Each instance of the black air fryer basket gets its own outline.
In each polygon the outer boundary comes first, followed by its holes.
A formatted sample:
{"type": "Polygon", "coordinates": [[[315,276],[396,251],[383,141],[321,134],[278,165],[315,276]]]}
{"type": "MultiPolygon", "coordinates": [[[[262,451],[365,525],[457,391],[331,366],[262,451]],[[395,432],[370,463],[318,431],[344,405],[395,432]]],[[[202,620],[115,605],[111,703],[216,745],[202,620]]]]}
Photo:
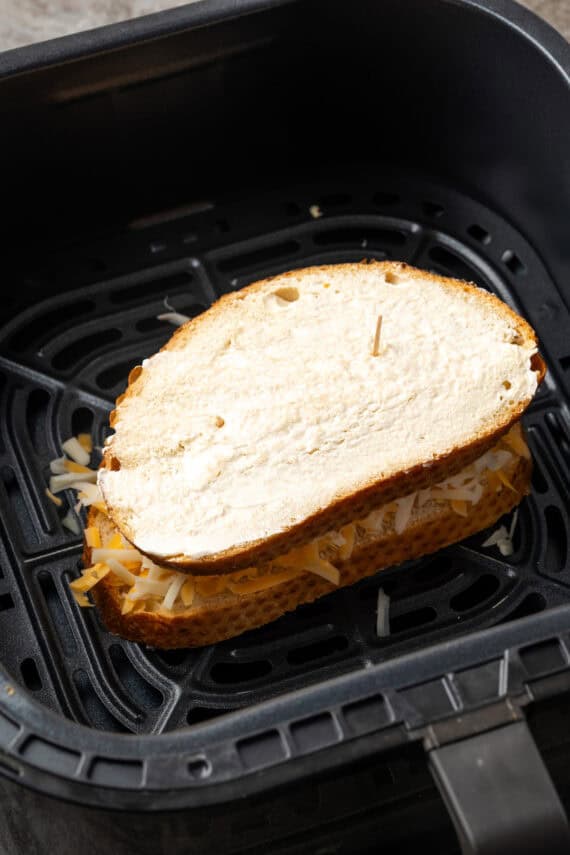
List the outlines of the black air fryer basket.
{"type": "Polygon", "coordinates": [[[525,853],[570,851],[566,814],[570,803],[570,48],[551,28],[509,0],[241,0],[213,0],[0,55],[4,209],[0,357],[0,843],[2,853],[169,853],[347,853],[352,852],[525,853]],[[533,323],[549,373],[524,420],[535,463],[532,494],[521,504],[511,557],[483,544],[490,532],[328,596],[256,631],[205,649],[161,652],[109,635],[93,609],[78,609],[67,585],[79,572],[82,540],[62,525],[62,514],[45,496],[49,465],[68,436],[90,431],[101,446],[115,397],[124,389],[129,369],[164,344],[173,328],[157,318],[167,304],[192,317],[222,294],[263,276],[297,266],[364,259],[393,259],[472,281],[496,293],[533,323]],[[390,597],[390,635],[376,635],[378,588],[390,597]]]}

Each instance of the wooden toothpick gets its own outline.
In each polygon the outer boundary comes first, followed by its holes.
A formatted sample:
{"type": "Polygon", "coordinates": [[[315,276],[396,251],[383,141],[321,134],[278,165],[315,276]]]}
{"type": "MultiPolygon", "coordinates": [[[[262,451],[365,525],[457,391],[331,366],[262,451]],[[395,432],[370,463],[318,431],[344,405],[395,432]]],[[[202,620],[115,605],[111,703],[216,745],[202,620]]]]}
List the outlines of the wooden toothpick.
{"type": "Polygon", "coordinates": [[[372,352],[371,356],[378,356],[379,354],[380,338],[381,334],[382,322],[382,315],[378,315],[375,332],[374,341],[372,352]]]}

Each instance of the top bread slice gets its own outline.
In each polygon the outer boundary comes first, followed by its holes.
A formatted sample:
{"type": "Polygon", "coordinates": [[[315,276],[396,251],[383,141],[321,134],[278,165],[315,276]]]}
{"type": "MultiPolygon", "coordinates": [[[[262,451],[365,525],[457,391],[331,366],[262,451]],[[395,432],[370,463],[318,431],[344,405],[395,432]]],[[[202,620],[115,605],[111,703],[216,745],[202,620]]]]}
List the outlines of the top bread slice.
{"type": "Polygon", "coordinates": [[[156,562],[194,573],[223,573],[266,560],[369,512],[372,508],[452,475],[490,448],[524,412],[545,372],[533,329],[498,298],[473,285],[421,271],[399,263],[375,262],[306,268],[268,279],[221,298],[208,311],[178,329],[164,348],[131,372],[126,393],[119,400],[110,420],[115,432],[107,442],[98,479],[110,518],[127,539],[156,562]],[[374,341],[380,315],[382,319],[378,348],[374,341]]]}

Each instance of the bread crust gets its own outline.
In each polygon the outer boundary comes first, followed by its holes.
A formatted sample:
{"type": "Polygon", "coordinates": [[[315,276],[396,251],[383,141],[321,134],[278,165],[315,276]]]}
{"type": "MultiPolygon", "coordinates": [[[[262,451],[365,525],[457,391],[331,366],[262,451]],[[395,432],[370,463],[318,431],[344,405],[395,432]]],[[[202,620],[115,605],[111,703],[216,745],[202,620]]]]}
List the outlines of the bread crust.
{"type": "MultiPolygon", "coordinates": [[[[165,649],[202,646],[219,642],[268,623],[303,604],[335,591],[337,587],[312,573],[306,571],[298,577],[265,590],[245,595],[227,594],[213,599],[211,604],[194,607],[187,611],[170,615],[153,612],[131,612],[122,616],[120,590],[109,584],[107,576],[92,589],[93,598],[109,631],[127,639],[165,649]]],[[[470,506],[465,518],[454,512],[448,503],[413,523],[401,535],[392,532],[354,551],[350,559],[336,564],[340,572],[340,587],[350,585],[381,570],[434,552],[486,528],[515,507],[530,490],[531,462],[524,458],[517,458],[508,474],[515,491],[503,485],[497,492],[488,485],[478,503],[470,506]]],[[[91,508],[88,520],[89,525],[97,524],[99,512],[91,508]]],[[[91,550],[85,546],[84,561],[87,567],[91,562],[91,550]]]]}
{"type": "MultiPolygon", "coordinates": [[[[474,436],[470,442],[436,458],[389,477],[370,482],[351,494],[340,497],[301,521],[267,537],[199,558],[178,554],[163,556],[145,552],[152,560],[165,566],[199,575],[216,575],[228,573],[256,564],[264,563],[331,530],[358,518],[362,518],[379,506],[409,493],[432,485],[455,474],[486,452],[518,421],[531,399],[505,408],[502,419],[488,432],[474,436]]],[[[362,266],[378,268],[383,273],[408,273],[468,293],[489,304],[512,325],[521,339],[538,347],[537,337],[531,326],[497,297],[469,283],[416,269],[403,263],[370,261],[354,264],[317,266],[293,271],[256,282],[241,290],[223,296],[203,315],[191,320],[176,331],[162,350],[182,348],[199,323],[216,323],[217,314],[228,310],[250,292],[264,288],[269,283],[309,272],[317,272],[325,276],[341,267],[354,273],[362,266]]],[[[134,532],[120,511],[109,501],[102,484],[102,490],[110,517],[126,539],[141,551],[134,532]]],[[[124,397],[138,393],[145,376],[138,368],[131,372],[127,389],[117,402],[119,408],[124,397]]],[[[530,367],[537,373],[537,382],[541,383],[546,371],[545,363],[537,352],[530,367]]],[[[110,446],[104,452],[102,466],[111,469],[119,465],[110,446]]]]}

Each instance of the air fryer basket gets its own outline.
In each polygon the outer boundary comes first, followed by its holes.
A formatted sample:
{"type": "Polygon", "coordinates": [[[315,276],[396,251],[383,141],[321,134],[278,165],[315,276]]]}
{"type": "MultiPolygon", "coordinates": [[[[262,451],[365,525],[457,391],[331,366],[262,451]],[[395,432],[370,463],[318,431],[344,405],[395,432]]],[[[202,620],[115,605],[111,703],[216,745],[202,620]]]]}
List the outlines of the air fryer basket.
{"type": "Polygon", "coordinates": [[[432,840],[442,853],[459,850],[424,756],[453,818],[464,852],[492,852],[499,842],[533,853],[545,838],[565,852],[568,842],[564,811],[527,726],[527,718],[564,803],[570,791],[562,759],[568,731],[561,715],[570,685],[570,516],[570,341],[569,337],[570,99],[568,47],[546,26],[512,3],[423,1],[402,4],[315,2],[203,3],[0,57],[0,99],[10,123],[5,279],[11,284],[0,329],[0,719],[0,785],[8,818],[0,834],[4,850],[87,852],[225,851],[360,852],[382,839],[386,851],[398,851],[403,821],[408,845],[432,840]],[[80,569],[81,544],[45,495],[49,465],[66,437],[87,430],[101,447],[114,400],[124,388],[129,369],[164,344],[173,329],[158,318],[168,304],[193,317],[224,293],[286,268],[366,258],[393,259],[472,281],[497,294],[530,320],[539,335],[549,374],[524,419],[534,460],[533,494],[522,502],[510,558],[482,545],[489,532],[305,606],[266,627],[206,649],[157,651],[108,634],[95,611],[78,608],[67,585],[80,569]],[[390,596],[390,636],[376,635],[376,603],[379,586],[390,596]],[[514,805],[508,817],[487,814],[494,795],[514,805]],[[518,759],[516,796],[509,763],[518,759]],[[481,758],[493,774],[481,778],[481,758]]]}

